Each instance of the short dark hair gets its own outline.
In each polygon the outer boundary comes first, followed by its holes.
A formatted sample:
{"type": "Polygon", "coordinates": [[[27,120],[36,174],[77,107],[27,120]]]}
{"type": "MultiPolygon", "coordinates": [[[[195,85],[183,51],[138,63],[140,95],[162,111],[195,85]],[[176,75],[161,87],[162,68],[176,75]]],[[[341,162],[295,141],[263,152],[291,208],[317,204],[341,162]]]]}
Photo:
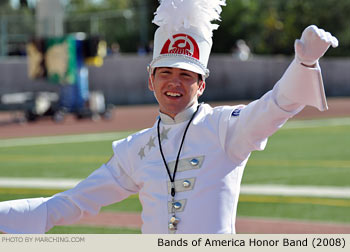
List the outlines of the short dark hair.
{"type": "MultiPolygon", "coordinates": [[[[198,80],[201,81],[203,80],[203,78],[201,74],[198,74],[198,80]]],[[[153,69],[155,70],[152,71],[152,75],[155,75],[155,73],[157,69],[157,67],[153,69]]]]}

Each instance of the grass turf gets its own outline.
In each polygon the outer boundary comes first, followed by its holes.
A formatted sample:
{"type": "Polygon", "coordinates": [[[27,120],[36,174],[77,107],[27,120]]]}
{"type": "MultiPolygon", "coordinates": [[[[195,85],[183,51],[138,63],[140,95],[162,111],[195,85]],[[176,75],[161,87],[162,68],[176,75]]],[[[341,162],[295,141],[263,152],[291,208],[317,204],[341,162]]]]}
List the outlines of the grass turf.
{"type": "MultiPolygon", "coordinates": [[[[282,129],[270,138],[266,148],[263,152],[253,152],[246,168],[242,183],[251,184],[276,184],[299,185],[340,186],[350,186],[350,149],[347,145],[350,141],[350,126],[340,126],[332,127],[325,127],[298,129],[282,129]]],[[[111,141],[96,142],[25,146],[0,148],[1,177],[32,177],[65,178],[84,178],[108,160],[112,154],[111,141]]],[[[126,133],[118,133],[115,138],[125,137],[126,133]]]]}
{"type": "Polygon", "coordinates": [[[262,152],[253,152],[245,171],[242,183],[249,184],[272,184],[295,185],[334,186],[350,186],[350,150],[349,146],[350,140],[350,126],[335,126],[331,127],[325,127],[298,129],[287,129],[279,131],[269,139],[266,149],[262,152]]]}
{"type": "MultiPolygon", "coordinates": [[[[273,184],[296,185],[333,186],[350,186],[350,150],[348,146],[350,139],[350,126],[326,126],[311,128],[293,129],[283,128],[270,138],[266,149],[262,152],[254,152],[247,165],[242,184],[273,184]]],[[[97,141],[99,142],[40,145],[0,148],[1,177],[84,178],[109,159],[112,154],[111,141],[97,141]]],[[[254,196],[241,195],[238,210],[238,216],[248,216],[340,222],[350,223],[349,213],[350,209],[349,204],[350,200],[339,200],[299,197],[254,196]]],[[[18,189],[0,188],[0,201],[21,198],[48,196],[58,192],[54,190],[41,191],[34,189],[18,189]]],[[[129,211],[138,212],[142,210],[137,197],[130,197],[122,202],[103,208],[102,211],[129,211]]],[[[62,227],[58,227],[57,232],[70,232],[62,227]]],[[[116,139],[125,137],[126,133],[116,134],[116,139]]],[[[75,230],[81,227],[67,227],[68,229],[75,230]]],[[[98,229],[92,233],[105,232],[98,229]]],[[[80,231],[71,231],[76,234],[80,231]]],[[[106,232],[119,232],[110,230],[106,232]]]]}

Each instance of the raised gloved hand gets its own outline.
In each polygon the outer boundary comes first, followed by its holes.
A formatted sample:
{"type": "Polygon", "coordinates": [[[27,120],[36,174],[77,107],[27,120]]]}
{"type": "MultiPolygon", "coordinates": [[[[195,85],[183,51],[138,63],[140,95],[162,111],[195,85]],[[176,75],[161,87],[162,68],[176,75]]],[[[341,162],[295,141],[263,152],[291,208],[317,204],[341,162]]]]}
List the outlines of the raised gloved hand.
{"type": "Polygon", "coordinates": [[[325,53],[331,44],[333,48],[338,46],[338,42],[337,38],[331,35],[330,33],[323,30],[314,25],[310,25],[303,31],[300,41],[298,38],[295,42],[295,49],[296,57],[299,61],[305,65],[312,66],[319,60],[317,59],[321,58],[325,53]]]}

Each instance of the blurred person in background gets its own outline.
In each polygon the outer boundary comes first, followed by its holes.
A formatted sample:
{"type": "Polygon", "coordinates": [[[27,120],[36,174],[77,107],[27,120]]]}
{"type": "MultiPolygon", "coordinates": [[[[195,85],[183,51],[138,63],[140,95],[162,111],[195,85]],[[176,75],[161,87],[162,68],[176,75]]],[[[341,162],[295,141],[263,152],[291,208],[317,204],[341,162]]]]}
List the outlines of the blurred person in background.
{"type": "Polygon", "coordinates": [[[118,42],[113,42],[110,47],[109,49],[108,47],[108,55],[119,55],[120,53],[120,46],[118,42]]]}
{"type": "Polygon", "coordinates": [[[233,56],[233,57],[237,58],[242,61],[247,61],[250,57],[251,59],[251,51],[249,47],[244,40],[240,39],[238,40],[237,40],[232,52],[233,56]]]}

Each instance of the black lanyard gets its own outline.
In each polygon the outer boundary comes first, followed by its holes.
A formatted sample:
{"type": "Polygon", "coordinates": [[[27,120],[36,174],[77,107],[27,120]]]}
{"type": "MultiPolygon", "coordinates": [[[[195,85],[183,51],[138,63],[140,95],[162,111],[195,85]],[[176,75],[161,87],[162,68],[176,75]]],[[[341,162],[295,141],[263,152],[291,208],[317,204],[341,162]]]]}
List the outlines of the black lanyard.
{"type": "Polygon", "coordinates": [[[175,177],[176,173],[179,159],[181,151],[184,141],[187,131],[191,123],[199,109],[200,105],[200,103],[197,107],[196,111],[193,114],[185,129],[176,159],[174,171],[172,176],[170,170],[165,159],[162,148],[160,137],[160,132],[159,127],[161,119],[159,118],[157,126],[158,139],[160,151],[162,158],[168,174],[170,180],[172,184],[171,191],[171,195],[174,199],[175,195],[175,183],[174,185],[175,177]]]}

